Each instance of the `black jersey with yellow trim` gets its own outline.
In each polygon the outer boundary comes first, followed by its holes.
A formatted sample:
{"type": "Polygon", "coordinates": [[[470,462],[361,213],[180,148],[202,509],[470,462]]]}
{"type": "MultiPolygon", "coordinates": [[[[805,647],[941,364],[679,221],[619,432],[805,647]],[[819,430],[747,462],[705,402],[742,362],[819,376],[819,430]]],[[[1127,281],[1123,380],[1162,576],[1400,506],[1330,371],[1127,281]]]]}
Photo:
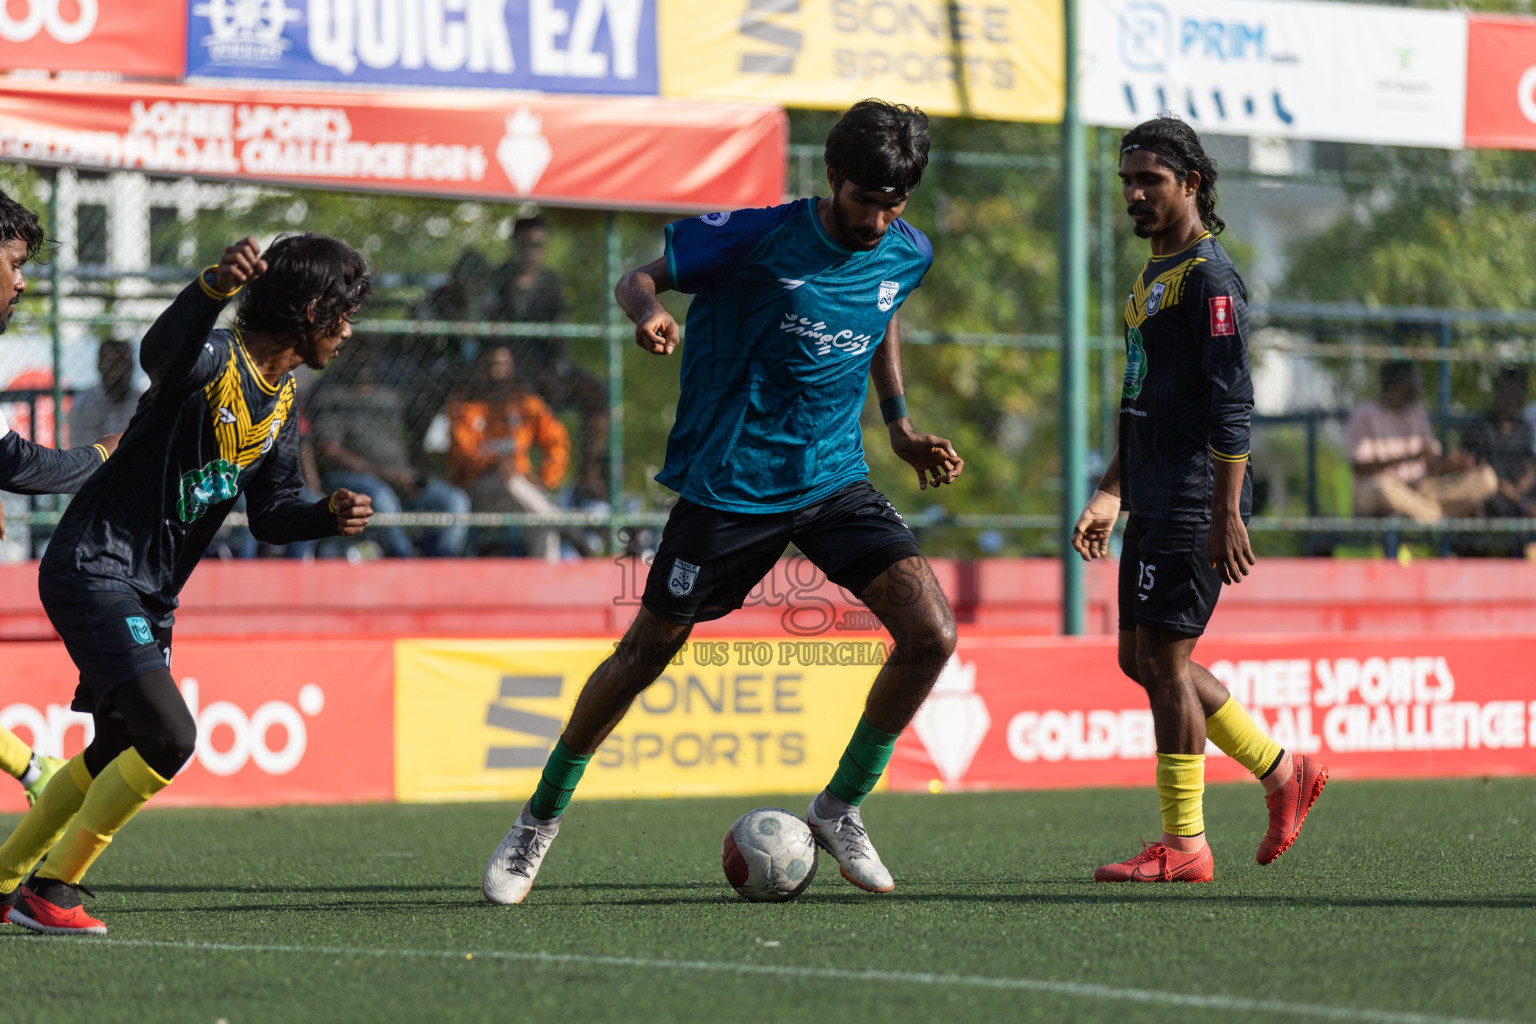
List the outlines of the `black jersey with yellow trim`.
{"type": "MultiPolygon", "coordinates": [[[[1190,521],[1210,520],[1214,461],[1248,462],[1253,391],[1247,349],[1248,317],[1246,288],[1234,264],[1214,237],[1206,232],[1180,252],[1148,258],[1127,300],[1124,313],[1127,356],[1120,414],[1119,443],[1122,501],[1133,513],[1144,517],[1190,521]]],[[[1241,512],[1251,514],[1251,466],[1245,471],[1241,512]]]]}
{"type": "Polygon", "coordinates": [[[40,572],[59,582],[90,590],[131,590],[163,627],[171,624],[180,590],[240,494],[245,493],[251,531],[261,541],[285,543],[336,535],[338,522],[325,503],[301,499],[295,379],[289,373],[274,384],[265,379],[237,332],[213,328],[229,295],[216,291],[207,271],[183,291],[144,336],[139,359],[152,381],[113,457],[85,484],[68,508],[45,553],[40,572]]]}

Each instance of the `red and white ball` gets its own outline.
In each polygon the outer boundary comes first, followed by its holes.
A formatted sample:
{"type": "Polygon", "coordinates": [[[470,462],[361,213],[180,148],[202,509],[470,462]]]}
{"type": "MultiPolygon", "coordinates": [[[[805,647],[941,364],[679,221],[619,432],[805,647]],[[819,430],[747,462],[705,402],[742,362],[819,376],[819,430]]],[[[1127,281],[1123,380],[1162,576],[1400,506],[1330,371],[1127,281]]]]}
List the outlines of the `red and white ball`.
{"type": "Polygon", "coordinates": [[[802,819],[786,809],[769,807],[752,810],[740,817],[726,834],[722,846],[722,862],[726,879],[745,900],[756,902],[781,902],[792,900],[809,886],[817,870],[817,846],[808,826],[802,819]]]}

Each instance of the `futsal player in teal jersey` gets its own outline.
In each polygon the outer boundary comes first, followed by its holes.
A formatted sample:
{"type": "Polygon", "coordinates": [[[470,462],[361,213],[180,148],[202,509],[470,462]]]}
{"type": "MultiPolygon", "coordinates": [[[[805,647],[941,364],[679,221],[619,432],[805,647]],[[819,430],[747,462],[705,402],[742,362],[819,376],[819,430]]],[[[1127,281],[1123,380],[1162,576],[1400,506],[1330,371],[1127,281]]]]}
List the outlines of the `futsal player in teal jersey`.
{"type": "Polygon", "coordinates": [[[825,151],[831,197],[691,218],[667,226],[664,257],[624,275],[615,291],[620,308],[636,323],[636,342],[648,352],[668,356],[679,346],[679,327],[655,297],[668,288],[692,294],[676,418],[659,482],[679,492],[650,570],[641,609],[616,649],[589,677],[531,799],[491,857],[482,890],[491,903],[518,904],[528,892],[587,763],[641,692],[657,679],[698,622],[719,618],[737,608],[793,542],[829,579],[864,600],[891,634],[894,643],[832,780],[808,807],[807,824],[850,882],[872,893],[895,887],[863,827],[859,807],[885,769],[898,736],[920,707],[956,645],[953,613],[914,537],[890,503],[868,483],[859,419],[870,380],[874,382],[894,452],[915,468],[920,488],[954,482],[964,465],[948,440],[913,430],[903,395],[896,310],[922,282],[933,260],[925,235],[899,218],[928,161],[927,118],[912,108],[867,99],[848,110],[829,134],[825,151]]]}

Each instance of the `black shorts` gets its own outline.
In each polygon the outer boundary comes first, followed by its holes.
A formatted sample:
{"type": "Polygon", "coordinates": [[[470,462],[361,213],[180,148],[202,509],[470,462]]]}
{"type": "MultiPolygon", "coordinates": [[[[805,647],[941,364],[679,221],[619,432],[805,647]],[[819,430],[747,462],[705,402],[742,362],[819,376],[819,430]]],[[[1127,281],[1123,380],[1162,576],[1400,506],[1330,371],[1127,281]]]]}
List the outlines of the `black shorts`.
{"type": "Polygon", "coordinates": [[[126,681],[170,666],[172,628],[154,626],[141,601],[133,592],[88,590],[41,575],[38,589],[45,611],[80,673],[72,710],[95,714],[110,714],[112,691],[126,681]]]}
{"type": "Polygon", "coordinates": [[[1209,523],[1145,518],[1130,515],[1124,534],[1118,577],[1118,628],[1123,631],[1141,626],[1196,636],[1202,635],[1214,611],[1223,585],[1219,569],[1211,568],[1208,547],[1209,523]]]}
{"type": "Polygon", "coordinates": [[[751,514],[720,511],[681,498],[672,510],[648,575],[642,606],[664,620],[682,625],[717,619],[742,606],[750,591],[770,572],[791,542],[833,583],[858,596],[893,563],[922,553],[915,537],[885,496],[863,479],[847,485],[812,506],[784,513],[751,514]]]}

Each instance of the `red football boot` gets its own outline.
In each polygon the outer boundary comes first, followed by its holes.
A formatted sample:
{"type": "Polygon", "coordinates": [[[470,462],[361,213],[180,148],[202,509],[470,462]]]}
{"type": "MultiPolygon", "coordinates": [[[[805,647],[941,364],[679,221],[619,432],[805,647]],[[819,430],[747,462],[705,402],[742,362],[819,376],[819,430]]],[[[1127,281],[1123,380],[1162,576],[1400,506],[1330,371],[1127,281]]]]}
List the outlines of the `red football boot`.
{"type": "Polygon", "coordinates": [[[8,893],[0,893],[0,924],[4,924],[8,921],[9,915],[12,908],[19,898],[20,890],[19,886],[8,893]]]}
{"type": "Polygon", "coordinates": [[[34,877],[18,887],[19,896],[9,915],[9,922],[35,931],[51,935],[106,934],[107,929],[104,923],[92,917],[84,910],[80,897],[81,886],[68,884],[58,880],[34,877]]]}
{"type": "Polygon", "coordinates": [[[1126,861],[1101,866],[1094,871],[1094,880],[1102,882],[1211,882],[1214,876],[1212,852],[1207,844],[1196,853],[1184,853],[1170,849],[1161,843],[1147,844],[1143,843],[1143,850],[1126,861]]]}
{"type": "Polygon", "coordinates": [[[1292,754],[1293,766],[1291,777],[1278,789],[1266,796],[1269,815],[1269,827],[1257,850],[1256,859],[1261,866],[1270,864],[1289,848],[1297,838],[1307,815],[1323,789],[1328,778],[1328,769],[1313,756],[1292,754]]]}

